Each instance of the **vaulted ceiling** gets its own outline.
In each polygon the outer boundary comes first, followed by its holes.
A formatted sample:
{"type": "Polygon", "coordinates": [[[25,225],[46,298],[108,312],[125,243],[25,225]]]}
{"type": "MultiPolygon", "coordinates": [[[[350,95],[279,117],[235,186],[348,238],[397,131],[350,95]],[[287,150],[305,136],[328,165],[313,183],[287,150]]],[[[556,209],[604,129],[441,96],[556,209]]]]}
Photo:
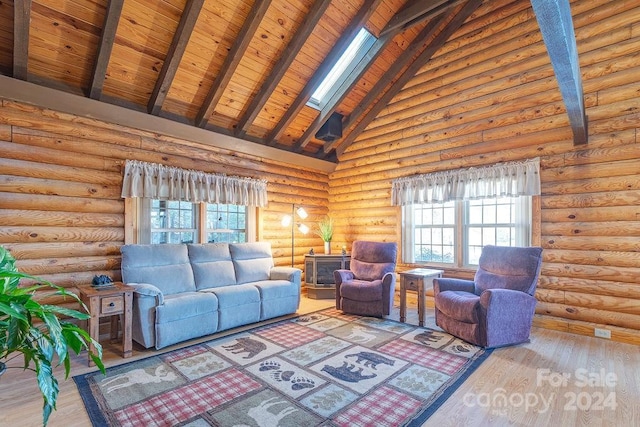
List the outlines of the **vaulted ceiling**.
{"type": "MultiPolygon", "coordinates": [[[[325,160],[336,161],[337,154],[346,149],[374,118],[479,6],[483,0],[109,0],[0,0],[0,73],[7,76],[150,114],[257,143],[325,160]],[[362,26],[378,38],[365,58],[343,82],[339,89],[320,111],[308,106],[307,100],[362,26]],[[342,116],[342,137],[327,141],[316,138],[316,133],[334,112],[342,116]]],[[[556,1],[534,0],[553,5],[556,1]]]]}
{"type": "Polygon", "coordinates": [[[0,0],[0,74],[155,115],[254,142],[335,162],[337,150],[344,150],[385,105],[483,1],[476,0],[99,0],[0,0]],[[310,96],[362,25],[378,38],[369,53],[320,111],[307,105],[310,96]],[[317,140],[316,133],[335,111],[343,116],[343,136],[334,140],[317,140]]]}

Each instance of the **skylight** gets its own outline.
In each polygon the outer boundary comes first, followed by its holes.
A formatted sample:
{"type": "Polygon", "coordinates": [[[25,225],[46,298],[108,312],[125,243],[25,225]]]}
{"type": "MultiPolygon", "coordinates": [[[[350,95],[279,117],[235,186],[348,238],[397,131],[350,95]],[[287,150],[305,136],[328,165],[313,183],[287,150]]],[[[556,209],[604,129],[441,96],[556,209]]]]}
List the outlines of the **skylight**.
{"type": "Polygon", "coordinates": [[[312,95],[307,105],[315,108],[320,109],[335,92],[345,77],[348,76],[373,44],[376,39],[372,34],[363,27],[360,30],[342,55],[312,95]]]}

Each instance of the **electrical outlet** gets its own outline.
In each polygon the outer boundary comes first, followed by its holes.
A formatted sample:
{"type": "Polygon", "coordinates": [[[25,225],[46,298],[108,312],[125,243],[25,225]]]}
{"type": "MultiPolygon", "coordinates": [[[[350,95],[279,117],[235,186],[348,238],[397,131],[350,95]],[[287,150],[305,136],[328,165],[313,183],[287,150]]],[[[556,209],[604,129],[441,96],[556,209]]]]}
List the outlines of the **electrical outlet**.
{"type": "Polygon", "coordinates": [[[611,339],[611,331],[606,329],[595,328],[594,331],[594,335],[597,337],[609,339],[611,339]]]}

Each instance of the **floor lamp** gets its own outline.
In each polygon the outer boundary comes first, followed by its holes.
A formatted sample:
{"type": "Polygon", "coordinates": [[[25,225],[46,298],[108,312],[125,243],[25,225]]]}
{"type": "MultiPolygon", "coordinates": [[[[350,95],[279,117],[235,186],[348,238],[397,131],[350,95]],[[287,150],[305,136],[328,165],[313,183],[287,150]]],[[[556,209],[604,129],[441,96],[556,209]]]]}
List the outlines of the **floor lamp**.
{"type": "Polygon", "coordinates": [[[295,205],[292,205],[292,211],[291,215],[285,215],[282,219],[281,224],[285,227],[291,225],[291,266],[294,266],[294,247],[295,225],[297,228],[302,234],[307,234],[309,231],[309,227],[302,223],[296,223],[294,219],[296,215],[300,218],[303,219],[307,218],[308,214],[301,206],[296,209],[295,205]]]}

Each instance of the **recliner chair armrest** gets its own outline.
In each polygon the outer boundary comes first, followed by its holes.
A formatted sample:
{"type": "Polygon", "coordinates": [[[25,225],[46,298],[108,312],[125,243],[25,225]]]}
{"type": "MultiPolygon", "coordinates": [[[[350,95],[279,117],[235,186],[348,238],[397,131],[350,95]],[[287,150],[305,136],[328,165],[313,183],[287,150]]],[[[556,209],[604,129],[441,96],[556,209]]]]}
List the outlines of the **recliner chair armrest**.
{"type": "Polygon", "coordinates": [[[270,280],[285,280],[289,281],[293,283],[301,283],[301,270],[297,268],[291,267],[272,267],[270,271],[270,280]]]}
{"type": "Polygon", "coordinates": [[[146,283],[127,283],[127,285],[133,287],[135,292],[140,296],[147,297],[152,297],[156,298],[156,305],[164,305],[164,297],[162,291],[154,285],[146,283]]]}
{"type": "Polygon", "coordinates": [[[530,323],[535,311],[537,300],[532,296],[525,292],[507,289],[489,289],[482,292],[480,296],[480,304],[486,312],[486,316],[487,324],[500,321],[507,321],[512,323],[516,323],[520,320],[530,323]]]}
{"type": "Polygon", "coordinates": [[[394,272],[388,272],[382,277],[382,281],[384,285],[388,286],[391,284],[395,283],[396,279],[396,273],[394,272]]]}
{"type": "Polygon", "coordinates": [[[355,277],[352,271],[350,270],[335,270],[334,273],[334,277],[336,284],[336,285],[340,285],[342,282],[346,281],[353,280],[355,277]]]}
{"type": "Polygon", "coordinates": [[[475,283],[471,280],[460,279],[452,278],[434,278],[433,283],[434,295],[436,295],[440,292],[449,291],[462,291],[471,293],[475,293],[475,283]]]}

